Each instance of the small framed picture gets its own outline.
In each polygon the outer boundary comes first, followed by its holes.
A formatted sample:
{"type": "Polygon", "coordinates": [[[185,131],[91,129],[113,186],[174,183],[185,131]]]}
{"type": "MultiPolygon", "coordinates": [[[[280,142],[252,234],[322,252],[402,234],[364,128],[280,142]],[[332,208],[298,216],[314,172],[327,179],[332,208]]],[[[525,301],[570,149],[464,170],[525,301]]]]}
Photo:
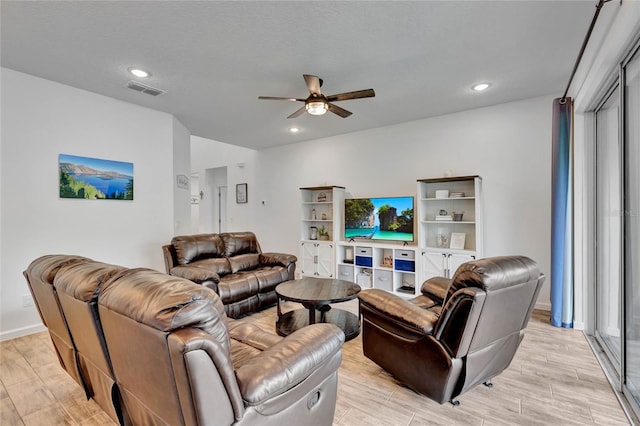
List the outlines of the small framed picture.
{"type": "Polygon", "coordinates": [[[452,233],[451,235],[450,244],[450,248],[453,249],[458,249],[462,250],[465,248],[465,244],[466,234],[464,233],[452,233]]]}
{"type": "Polygon", "coordinates": [[[248,192],[247,183],[236,184],[236,203],[240,204],[247,203],[248,201],[248,192]]]}

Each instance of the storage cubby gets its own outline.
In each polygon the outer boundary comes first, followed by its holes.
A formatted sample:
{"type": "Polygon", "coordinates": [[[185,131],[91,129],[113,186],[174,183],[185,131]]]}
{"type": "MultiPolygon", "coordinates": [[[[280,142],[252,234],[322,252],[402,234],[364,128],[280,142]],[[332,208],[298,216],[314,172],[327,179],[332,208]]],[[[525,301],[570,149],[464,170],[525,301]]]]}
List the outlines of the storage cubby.
{"type": "Polygon", "coordinates": [[[339,242],[338,246],[338,270],[340,279],[346,279],[353,276],[353,281],[360,285],[363,289],[370,288],[376,288],[406,296],[414,295],[416,290],[416,247],[404,247],[400,248],[391,244],[380,244],[372,242],[339,242]]]}

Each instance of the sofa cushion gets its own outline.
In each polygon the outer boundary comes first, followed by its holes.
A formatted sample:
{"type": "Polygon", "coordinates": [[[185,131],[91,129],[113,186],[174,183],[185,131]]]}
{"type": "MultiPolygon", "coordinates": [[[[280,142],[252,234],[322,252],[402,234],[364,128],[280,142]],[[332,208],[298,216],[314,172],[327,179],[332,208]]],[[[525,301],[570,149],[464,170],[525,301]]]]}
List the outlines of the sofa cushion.
{"type": "Polygon", "coordinates": [[[243,323],[234,323],[229,321],[229,332],[231,339],[231,356],[234,369],[238,369],[248,361],[270,347],[280,342],[283,338],[272,333],[266,332],[253,324],[243,323]]]}
{"type": "Polygon", "coordinates": [[[231,273],[236,273],[240,271],[247,271],[255,269],[259,266],[260,254],[256,253],[237,255],[229,258],[228,260],[231,267],[231,273]]]}
{"type": "Polygon", "coordinates": [[[250,271],[242,271],[222,277],[218,285],[218,293],[224,304],[235,302],[249,297],[250,296],[274,290],[276,286],[284,281],[288,280],[288,272],[286,268],[278,266],[272,267],[263,267],[250,271]]]}
{"type": "Polygon", "coordinates": [[[234,233],[224,233],[220,235],[224,243],[225,251],[225,256],[230,257],[248,253],[260,253],[260,248],[256,236],[251,232],[236,232],[234,233]]]}
{"type": "Polygon", "coordinates": [[[191,262],[189,265],[208,270],[217,274],[221,276],[228,274],[232,272],[231,265],[228,258],[209,258],[207,259],[203,259],[191,262]]]}
{"type": "Polygon", "coordinates": [[[198,235],[177,236],[173,238],[171,242],[175,250],[178,263],[184,265],[201,259],[212,258],[219,258],[224,257],[224,243],[218,234],[200,234],[198,235]]]}
{"type": "Polygon", "coordinates": [[[159,330],[167,332],[186,327],[198,328],[213,336],[229,352],[230,346],[226,325],[226,316],[220,299],[211,289],[181,278],[164,274],[150,269],[139,268],[129,270],[106,283],[101,292],[99,303],[110,310],[159,330]]]}

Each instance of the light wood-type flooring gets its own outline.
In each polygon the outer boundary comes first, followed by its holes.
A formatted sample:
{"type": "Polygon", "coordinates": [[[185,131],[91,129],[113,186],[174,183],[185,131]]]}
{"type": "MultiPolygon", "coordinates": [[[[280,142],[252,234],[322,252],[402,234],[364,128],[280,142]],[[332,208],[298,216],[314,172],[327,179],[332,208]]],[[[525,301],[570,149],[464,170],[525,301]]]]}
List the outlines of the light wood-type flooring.
{"type": "MultiPolygon", "coordinates": [[[[363,425],[584,425],[588,424],[625,425],[629,424],[582,332],[575,330],[554,328],[549,325],[548,312],[535,311],[518,352],[510,367],[493,380],[494,388],[488,388],[481,385],[460,396],[461,405],[438,404],[402,386],[378,366],[363,356],[360,335],[343,346],[343,361],[339,371],[338,393],[334,425],[354,426],[363,425]]],[[[0,343],[0,425],[114,425],[111,419],[92,401],[86,401],[82,389],[59,367],[47,331],[0,343]]],[[[263,328],[273,330],[276,317],[275,307],[240,319],[256,323],[263,328]]],[[[348,311],[357,312],[356,300],[339,304],[348,311]]],[[[287,303],[284,310],[296,308],[295,304],[287,303]]]]}

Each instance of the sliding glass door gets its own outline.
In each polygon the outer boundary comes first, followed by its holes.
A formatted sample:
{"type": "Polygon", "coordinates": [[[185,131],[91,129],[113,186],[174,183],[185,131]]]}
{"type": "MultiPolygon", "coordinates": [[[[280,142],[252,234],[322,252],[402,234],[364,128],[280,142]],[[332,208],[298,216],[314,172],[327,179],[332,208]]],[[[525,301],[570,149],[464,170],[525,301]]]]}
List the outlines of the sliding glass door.
{"type": "Polygon", "coordinates": [[[640,418],[640,44],[621,65],[617,80],[595,111],[595,224],[594,228],[595,242],[595,337],[608,361],[605,366],[616,379],[614,385],[621,391],[631,410],[640,418]]]}
{"type": "Polygon", "coordinates": [[[620,366],[622,361],[621,346],[621,326],[622,322],[620,305],[622,285],[621,268],[622,238],[622,184],[621,180],[622,160],[619,125],[620,121],[620,95],[619,86],[615,85],[596,112],[596,281],[596,337],[606,353],[620,378],[620,366]]]}
{"type": "Polygon", "coordinates": [[[624,277],[625,287],[624,298],[625,322],[624,345],[625,349],[624,364],[625,379],[623,383],[623,393],[630,399],[637,410],[640,405],[640,50],[639,48],[624,67],[623,74],[625,83],[624,96],[625,113],[624,152],[624,220],[623,224],[624,240],[624,277]]]}

